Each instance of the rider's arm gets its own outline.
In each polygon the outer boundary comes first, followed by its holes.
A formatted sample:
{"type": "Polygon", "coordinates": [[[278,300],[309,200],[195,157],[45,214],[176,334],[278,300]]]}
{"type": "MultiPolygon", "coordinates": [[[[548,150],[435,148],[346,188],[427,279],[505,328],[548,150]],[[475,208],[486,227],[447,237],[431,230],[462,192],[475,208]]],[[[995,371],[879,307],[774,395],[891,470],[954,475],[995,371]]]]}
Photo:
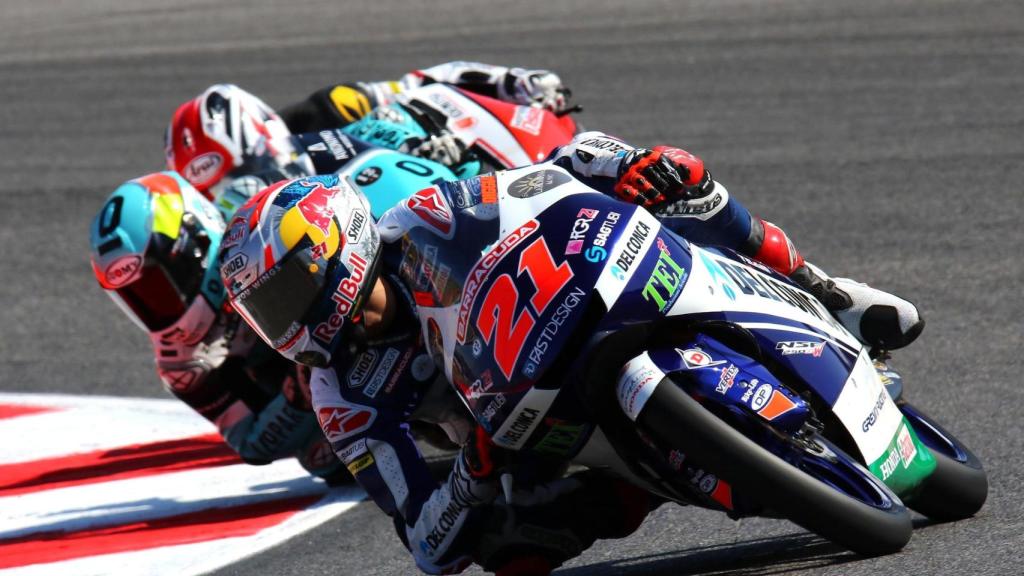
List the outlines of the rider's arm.
{"type": "Polygon", "coordinates": [[[468,564],[475,541],[473,530],[482,505],[496,496],[496,487],[490,484],[484,485],[470,477],[460,458],[447,478],[439,484],[433,477],[409,432],[406,415],[418,400],[414,395],[415,386],[408,381],[391,381],[389,377],[407,378],[402,372],[408,364],[406,358],[380,349],[378,363],[390,358],[387,369],[375,362],[370,368],[377,367],[372,373],[360,376],[351,369],[334,367],[314,370],[311,381],[313,403],[324,434],[338,456],[379,507],[393,519],[399,536],[412,553],[419,569],[434,574],[457,572],[468,564]]]}
{"type": "Polygon", "coordinates": [[[252,464],[265,464],[280,458],[291,456],[308,443],[312,435],[317,433],[316,420],[309,408],[304,406],[301,393],[297,393],[297,382],[294,368],[272,370],[265,366],[260,371],[264,374],[272,374],[280,390],[268,393],[255,381],[244,357],[216,352],[218,345],[200,344],[189,351],[188,358],[180,358],[170,361],[158,357],[157,369],[166,389],[216,426],[227,444],[245,461],[252,464]]]}
{"type": "MultiPolygon", "coordinates": [[[[693,241],[723,246],[743,251],[751,239],[754,219],[748,210],[734,198],[730,197],[728,189],[711,179],[708,184],[686,197],[650,208],[662,224],[693,241]]],[[[586,132],[578,135],[568,144],[556,150],[552,155],[553,161],[593,188],[617,198],[621,197],[616,188],[625,173],[633,154],[642,151],[625,142],[600,132],[586,132]]]]}

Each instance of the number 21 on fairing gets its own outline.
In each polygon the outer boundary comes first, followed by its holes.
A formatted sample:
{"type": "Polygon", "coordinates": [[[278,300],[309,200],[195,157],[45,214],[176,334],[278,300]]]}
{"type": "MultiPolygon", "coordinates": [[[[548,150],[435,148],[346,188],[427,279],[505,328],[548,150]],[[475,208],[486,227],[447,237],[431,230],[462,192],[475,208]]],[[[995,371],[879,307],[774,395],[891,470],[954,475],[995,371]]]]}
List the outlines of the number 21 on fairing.
{"type": "Polygon", "coordinates": [[[518,264],[517,279],[522,278],[524,271],[535,292],[530,299],[530,307],[525,307],[513,321],[514,312],[518,307],[520,293],[515,281],[510,274],[504,273],[495,280],[485,298],[475,324],[487,345],[493,341],[494,357],[505,378],[510,380],[523,345],[536,323],[536,317],[540,316],[558,293],[575,275],[566,261],[556,266],[551,253],[544,238],[538,238],[521,252],[518,264]],[[530,313],[531,306],[535,314],[530,313]]]}

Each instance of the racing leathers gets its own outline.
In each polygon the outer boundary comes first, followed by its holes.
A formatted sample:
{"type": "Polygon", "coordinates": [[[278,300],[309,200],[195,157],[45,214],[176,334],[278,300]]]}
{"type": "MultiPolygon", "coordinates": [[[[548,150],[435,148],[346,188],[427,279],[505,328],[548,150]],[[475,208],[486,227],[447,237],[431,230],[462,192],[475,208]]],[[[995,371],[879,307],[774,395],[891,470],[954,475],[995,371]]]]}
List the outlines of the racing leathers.
{"type": "MultiPolygon", "coordinates": [[[[415,316],[422,305],[443,306],[458,302],[458,285],[450,295],[418,291],[416,276],[446,277],[452,271],[425,248],[422,254],[410,249],[402,239],[409,223],[418,220],[413,210],[446,203],[471,221],[497,217],[496,195],[487,200],[486,175],[458,182],[445,182],[417,194],[421,202],[401,202],[378,221],[383,244],[383,279],[399,296],[400,307],[387,338],[369,344],[365,350],[336,353],[329,367],[314,369],[311,380],[313,404],[326,438],[349,470],[380,507],[393,518],[399,537],[412,553],[419,568],[427,573],[448,573],[461,570],[473,558],[480,560],[491,530],[507,508],[501,506],[503,490],[494,476],[476,477],[464,447],[450,472],[438,485],[409,433],[409,424],[432,395],[432,384],[439,375],[432,357],[443,344],[433,341],[433,331],[422,334],[415,316]],[[444,195],[444,202],[428,201],[433,193],[444,195]]],[[[705,171],[699,160],[676,148],[638,149],[602,133],[583,133],[552,155],[550,161],[599,192],[648,205],[665,225],[695,241],[734,248],[776,268],[791,272],[801,267],[801,260],[781,231],[754,217],[705,171]]],[[[549,534],[561,533],[569,543],[553,561],[554,565],[580,552],[596,538],[624,536],[637,527],[651,504],[615,495],[615,488],[599,490],[601,501],[622,507],[617,514],[585,515],[586,507],[571,508],[586,521],[566,522],[565,503],[599,483],[583,476],[557,480],[560,470],[544,469],[544,463],[519,453],[515,468],[516,477],[532,477],[533,485],[546,489],[549,498],[527,508],[531,522],[549,534]],[[600,525],[603,518],[630,518],[614,528],[600,525]]],[[[470,436],[470,423],[464,419],[448,426],[461,444],[470,436]]],[[[450,379],[463,390],[471,388],[455,362],[450,379]]],[[[529,185],[545,189],[542,181],[529,185]]]]}
{"type": "Polygon", "coordinates": [[[878,349],[894,349],[909,345],[921,332],[925,324],[917,308],[910,302],[894,295],[846,278],[832,278],[804,259],[783,230],[774,224],[755,216],[730,196],[725,187],[713,180],[700,159],[682,150],[659,146],[652,150],[638,149],[604,134],[593,132],[578,135],[571,144],[552,154],[555,163],[574,172],[582,181],[600,190],[607,189],[607,179],[617,179],[613,190],[619,198],[647,206],[669,228],[695,242],[727,247],[753,259],[788,277],[813,295],[860,341],[878,349]],[[675,192],[673,199],[659,193],[664,188],[675,192]]]}
{"type": "Polygon", "coordinates": [[[158,373],[166,389],[215,425],[226,443],[247,463],[258,465],[293,456],[312,474],[334,481],[346,478],[344,469],[323,439],[312,411],[302,372],[266,346],[236,314],[222,309],[214,311],[205,299],[199,297],[183,317],[167,329],[151,333],[158,373]]]}

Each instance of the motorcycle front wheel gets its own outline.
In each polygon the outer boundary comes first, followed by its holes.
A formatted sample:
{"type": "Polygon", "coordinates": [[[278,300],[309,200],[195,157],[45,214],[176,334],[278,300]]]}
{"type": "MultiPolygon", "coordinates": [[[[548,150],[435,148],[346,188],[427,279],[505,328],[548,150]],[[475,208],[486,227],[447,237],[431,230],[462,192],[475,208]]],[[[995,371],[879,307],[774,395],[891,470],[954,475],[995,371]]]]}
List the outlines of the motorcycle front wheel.
{"type": "Polygon", "coordinates": [[[902,399],[898,406],[921,440],[930,450],[937,463],[936,469],[906,502],[912,509],[934,520],[941,521],[955,521],[973,516],[983,505],[987,498],[988,483],[986,474],[979,459],[958,439],[925,413],[902,399]]]}

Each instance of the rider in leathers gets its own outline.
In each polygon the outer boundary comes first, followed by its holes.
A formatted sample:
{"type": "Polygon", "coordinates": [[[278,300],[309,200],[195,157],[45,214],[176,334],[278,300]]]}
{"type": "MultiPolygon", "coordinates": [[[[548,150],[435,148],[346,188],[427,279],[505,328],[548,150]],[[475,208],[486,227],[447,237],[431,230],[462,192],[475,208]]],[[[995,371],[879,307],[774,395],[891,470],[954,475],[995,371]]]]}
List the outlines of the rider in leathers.
{"type": "Polygon", "coordinates": [[[354,147],[377,146],[433,160],[454,169],[460,176],[474,175],[479,167],[466,156],[466,145],[428,114],[395,101],[402,92],[431,83],[444,83],[487,96],[522,105],[540,106],[555,112],[566,111],[571,93],[554,72],[457,61],[411,72],[398,81],[330,85],[300,102],[286,107],[279,114],[255,96],[231,84],[212,85],[200,95],[178,107],[165,134],[165,150],[168,168],[177,171],[222,210],[231,213],[257,190],[280,179],[335,172],[351,157],[354,147]]]}
{"type": "Polygon", "coordinates": [[[306,470],[331,482],[348,479],[346,471],[323,440],[311,409],[304,372],[268,348],[238,317],[224,306],[224,291],[218,279],[215,258],[224,229],[223,216],[186,181],[173,172],[159,172],[128,181],[114,191],[91,224],[92,265],[97,280],[117,305],[150,336],[157,372],[166,390],[216,425],[225,442],[250,464],[265,464],[281,458],[296,457],[306,470]]]}
{"type": "MultiPolygon", "coordinates": [[[[297,315],[287,322],[261,303],[300,298],[294,292],[274,294],[270,280],[287,266],[288,254],[267,269],[259,268],[238,276],[224,275],[230,297],[262,336],[288,356],[316,366],[311,379],[312,400],[326,438],[373,500],[393,518],[399,535],[423,571],[436,574],[462,570],[472,558],[488,568],[520,568],[525,573],[541,573],[581,552],[597,538],[620,537],[634,531],[652,506],[644,492],[587,472],[551,482],[561,471],[538,468],[522,454],[515,464],[516,479],[537,488],[526,498],[515,497],[511,508],[504,505],[499,478],[505,454],[490,443],[480,427],[452,426],[464,445],[448,478],[438,486],[409,433],[408,424],[432,395],[431,382],[440,375],[430,357],[431,346],[423,342],[416,314],[421,295],[403,279],[415,270],[404,270],[401,237],[410,225],[423,219],[405,201],[383,215],[378,225],[383,242],[380,254],[371,249],[348,261],[357,265],[333,292],[330,284],[307,302],[295,303],[297,315]],[[349,346],[362,333],[366,349],[349,346]],[[326,308],[330,317],[308,314],[326,308]],[[325,339],[315,342],[312,334],[322,332],[325,339]]],[[[552,162],[599,191],[648,207],[669,227],[695,240],[734,248],[796,280],[820,297],[841,322],[869,344],[893,348],[907,344],[919,333],[922,321],[911,303],[861,284],[831,279],[805,263],[781,229],[754,217],[711,177],[699,159],[677,148],[638,149],[601,133],[584,133],[553,154],[552,162]],[[895,315],[876,314],[878,306],[891,309],[895,315]]],[[[277,215],[257,218],[261,210],[287,210],[316,183],[298,180],[263,192],[243,208],[230,226],[250,230],[237,249],[221,252],[224,262],[245,253],[258,254],[270,249],[264,242],[276,234],[277,215]]],[[[467,218],[475,218],[473,210],[487,211],[483,177],[441,184],[434,189],[467,218]]],[[[362,223],[356,232],[343,224],[352,220],[348,211],[329,215],[342,232],[367,241],[362,223]]],[[[443,262],[420,262],[420,269],[443,274],[443,262]]],[[[302,264],[314,274],[320,265],[302,264]]]]}

